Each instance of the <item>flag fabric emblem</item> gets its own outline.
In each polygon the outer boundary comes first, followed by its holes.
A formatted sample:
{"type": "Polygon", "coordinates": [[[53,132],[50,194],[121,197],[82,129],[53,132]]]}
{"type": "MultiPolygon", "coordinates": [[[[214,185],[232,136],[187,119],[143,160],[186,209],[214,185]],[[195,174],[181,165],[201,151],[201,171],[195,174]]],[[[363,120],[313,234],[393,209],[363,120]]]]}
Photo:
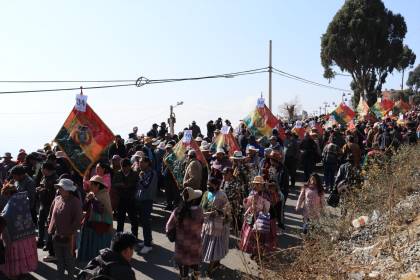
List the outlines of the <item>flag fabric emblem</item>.
{"type": "Polygon", "coordinates": [[[278,120],[272,113],[266,105],[258,107],[253,111],[243,120],[245,124],[254,136],[259,137],[265,136],[268,137],[272,135],[272,129],[277,127],[279,122],[278,120]]]}
{"type": "Polygon", "coordinates": [[[73,109],[55,138],[54,142],[56,142],[63,152],[65,152],[71,164],[78,173],[83,176],[90,166],[100,159],[103,152],[106,151],[113,142],[114,136],[112,132],[93,110],[89,105],[86,105],[86,109],[84,113],[73,108],[73,109]]]}
{"type": "Polygon", "coordinates": [[[192,138],[191,141],[183,141],[184,139],[180,141],[173,147],[173,152],[165,156],[164,160],[164,164],[166,165],[173,176],[177,184],[178,188],[182,188],[187,162],[187,150],[193,149],[196,153],[197,159],[204,165],[202,166],[207,166],[207,162],[198,145],[192,138]]]}
{"type": "Polygon", "coordinates": [[[335,121],[343,125],[345,125],[352,120],[355,116],[355,112],[345,104],[343,103],[342,103],[330,114],[334,116],[335,121]]]}

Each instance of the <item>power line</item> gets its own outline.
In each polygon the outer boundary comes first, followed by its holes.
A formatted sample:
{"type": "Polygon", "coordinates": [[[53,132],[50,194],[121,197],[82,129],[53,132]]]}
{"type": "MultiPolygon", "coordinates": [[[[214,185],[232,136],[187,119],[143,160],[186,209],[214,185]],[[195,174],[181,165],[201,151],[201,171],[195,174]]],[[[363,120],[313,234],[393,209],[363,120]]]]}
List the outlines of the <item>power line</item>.
{"type": "Polygon", "coordinates": [[[299,81],[305,83],[320,87],[336,90],[343,92],[351,92],[350,90],[339,88],[323,84],[316,82],[297,76],[278,69],[274,67],[273,68],[273,73],[277,74],[281,76],[299,81]]]}
{"type": "MultiPolygon", "coordinates": [[[[75,87],[71,88],[65,88],[47,89],[31,90],[11,91],[6,91],[0,92],[0,94],[6,94],[25,93],[35,93],[48,92],[52,92],[67,91],[80,90],[80,87],[75,87]]],[[[132,83],[128,84],[123,84],[111,85],[93,86],[83,87],[83,90],[88,89],[92,89],[111,88],[131,86],[137,85],[135,83],[132,83]]]]}
{"type": "Polygon", "coordinates": [[[120,80],[116,79],[118,80],[0,80],[0,83],[83,83],[124,83],[135,82],[135,79],[120,80]]]}
{"type": "Polygon", "coordinates": [[[233,72],[229,73],[212,75],[195,77],[181,78],[159,79],[150,79],[150,80],[144,77],[140,77],[136,82],[137,86],[142,86],[146,84],[151,84],[168,83],[173,82],[190,81],[207,79],[226,78],[233,78],[239,76],[250,75],[269,72],[268,71],[268,67],[262,67],[264,68],[260,68],[248,70],[237,72],[233,72]]]}
{"type": "MultiPolygon", "coordinates": [[[[161,79],[152,79],[150,80],[144,77],[137,78],[137,81],[129,80],[124,80],[131,82],[126,84],[106,85],[91,86],[83,87],[84,90],[91,89],[97,89],[110,88],[131,86],[135,86],[140,87],[149,84],[169,83],[172,82],[188,81],[221,78],[233,78],[238,76],[251,75],[268,72],[267,67],[263,67],[265,68],[260,68],[242,71],[229,73],[206,76],[193,77],[183,78],[161,79]]],[[[5,91],[1,92],[0,93],[1,94],[28,93],[54,92],[67,91],[80,90],[80,87],[71,87],[69,88],[40,89],[34,90],[5,91]]],[[[37,81],[40,82],[70,82],[62,80],[63,81],[37,81]]],[[[21,81],[22,83],[29,82],[38,82],[36,81],[21,81]]],[[[111,82],[111,80],[107,80],[105,82],[111,82]]],[[[19,81],[10,81],[18,83],[19,81]]],[[[92,80],[87,82],[93,82],[92,80]]],[[[112,80],[113,81],[119,81],[117,80],[112,80]]],[[[73,82],[77,82],[77,81],[70,81],[73,82]]],[[[81,82],[85,81],[78,81],[81,82]]]]}
{"type": "MultiPolygon", "coordinates": [[[[135,81],[133,80],[95,80],[97,81],[89,80],[84,81],[68,80],[45,80],[41,81],[31,80],[20,81],[16,80],[6,81],[0,81],[0,83],[94,83],[92,82],[101,83],[112,83],[121,82],[121,83],[110,85],[100,85],[83,87],[84,90],[122,87],[135,86],[140,87],[145,85],[177,82],[202,80],[207,79],[232,78],[240,76],[252,75],[269,72],[268,67],[262,67],[264,68],[259,68],[235,72],[220,74],[203,76],[180,78],[154,79],[148,79],[142,76],[135,81]]],[[[325,88],[347,92],[352,92],[349,90],[335,87],[315,82],[286,72],[273,67],[272,68],[274,73],[281,76],[301,82],[312,85],[325,88]]],[[[54,92],[80,90],[80,87],[71,87],[67,88],[40,89],[32,90],[6,91],[0,92],[0,94],[29,93],[54,92]]]]}

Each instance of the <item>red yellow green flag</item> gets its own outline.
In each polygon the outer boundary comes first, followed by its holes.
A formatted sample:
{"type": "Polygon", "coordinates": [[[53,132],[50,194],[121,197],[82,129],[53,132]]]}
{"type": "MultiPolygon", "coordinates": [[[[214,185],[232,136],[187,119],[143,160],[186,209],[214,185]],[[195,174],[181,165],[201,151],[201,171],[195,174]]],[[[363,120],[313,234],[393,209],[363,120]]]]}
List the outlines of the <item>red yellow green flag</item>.
{"type": "Polygon", "coordinates": [[[80,175],[84,174],[92,164],[99,160],[103,152],[108,149],[109,145],[113,143],[114,137],[112,132],[93,110],[89,105],[86,105],[86,109],[84,113],[73,108],[73,109],[55,138],[54,142],[56,142],[63,152],[65,152],[71,164],[80,175]]]}
{"type": "Polygon", "coordinates": [[[168,168],[172,174],[177,184],[178,188],[182,188],[184,175],[185,175],[185,171],[187,162],[187,150],[193,149],[196,153],[197,159],[204,165],[202,166],[207,166],[207,162],[198,145],[192,138],[190,141],[185,141],[185,133],[184,138],[176,144],[173,148],[173,153],[166,155],[164,159],[164,163],[168,168]]]}
{"type": "Polygon", "coordinates": [[[220,133],[214,141],[214,143],[216,147],[216,149],[220,149],[220,148],[225,150],[228,151],[229,156],[233,156],[234,151],[239,151],[241,150],[235,138],[232,133],[228,133],[226,134],[220,133]]]}
{"type": "Polygon", "coordinates": [[[272,135],[272,129],[278,126],[279,122],[277,118],[276,118],[264,103],[261,107],[257,106],[257,108],[253,111],[244,119],[244,123],[251,132],[251,133],[257,137],[265,136],[268,137],[272,135]]]}
{"type": "Polygon", "coordinates": [[[389,111],[393,109],[394,105],[394,103],[392,100],[388,99],[378,99],[376,103],[371,107],[371,110],[375,115],[378,119],[381,119],[387,115],[389,111]]]}

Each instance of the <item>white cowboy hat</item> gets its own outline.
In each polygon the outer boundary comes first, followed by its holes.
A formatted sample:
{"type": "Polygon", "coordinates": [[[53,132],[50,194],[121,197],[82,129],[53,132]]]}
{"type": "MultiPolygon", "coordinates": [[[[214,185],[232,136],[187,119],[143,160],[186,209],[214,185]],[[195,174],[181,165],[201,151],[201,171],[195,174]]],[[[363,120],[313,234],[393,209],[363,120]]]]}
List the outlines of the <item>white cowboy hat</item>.
{"type": "Polygon", "coordinates": [[[56,184],[54,185],[63,189],[63,190],[72,192],[76,190],[77,188],[74,184],[72,180],[68,179],[61,179],[58,184],[56,184]]]}

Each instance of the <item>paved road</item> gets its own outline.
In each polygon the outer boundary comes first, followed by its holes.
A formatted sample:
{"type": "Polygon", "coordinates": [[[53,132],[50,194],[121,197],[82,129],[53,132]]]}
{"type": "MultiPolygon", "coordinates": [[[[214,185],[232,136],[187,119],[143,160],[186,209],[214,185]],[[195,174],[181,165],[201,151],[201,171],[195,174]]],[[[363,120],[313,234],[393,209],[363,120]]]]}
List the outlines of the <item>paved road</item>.
{"type": "MultiPolygon", "coordinates": [[[[178,279],[177,270],[173,261],[174,244],[169,242],[164,233],[164,226],[170,214],[169,211],[164,210],[164,205],[159,203],[154,205],[153,218],[153,240],[154,244],[152,252],[145,256],[135,254],[132,265],[136,275],[137,279],[156,279],[173,280],[178,279]]],[[[299,233],[302,225],[301,216],[295,213],[294,209],[299,193],[299,189],[302,184],[298,182],[298,187],[290,192],[285,211],[286,225],[286,230],[283,234],[279,235],[279,242],[278,244],[280,248],[285,248],[293,246],[299,243],[299,233]]],[[[241,273],[245,273],[248,267],[255,268],[255,264],[244,254],[240,251],[236,249],[237,239],[232,236],[230,244],[230,252],[222,261],[223,266],[213,279],[240,279],[241,273]]],[[[29,279],[55,279],[55,272],[56,266],[52,263],[47,263],[40,261],[37,271],[31,274],[31,277],[26,277],[29,279]]],[[[38,250],[40,260],[47,254],[41,250],[38,250]]],[[[131,226],[127,222],[124,229],[129,231],[131,226]]],[[[139,230],[140,237],[142,237],[142,229],[139,230]]],[[[256,269],[252,269],[254,274],[256,269]]],[[[204,277],[201,279],[209,279],[204,277]]],[[[117,228],[115,223],[114,228],[117,228]]]]}

